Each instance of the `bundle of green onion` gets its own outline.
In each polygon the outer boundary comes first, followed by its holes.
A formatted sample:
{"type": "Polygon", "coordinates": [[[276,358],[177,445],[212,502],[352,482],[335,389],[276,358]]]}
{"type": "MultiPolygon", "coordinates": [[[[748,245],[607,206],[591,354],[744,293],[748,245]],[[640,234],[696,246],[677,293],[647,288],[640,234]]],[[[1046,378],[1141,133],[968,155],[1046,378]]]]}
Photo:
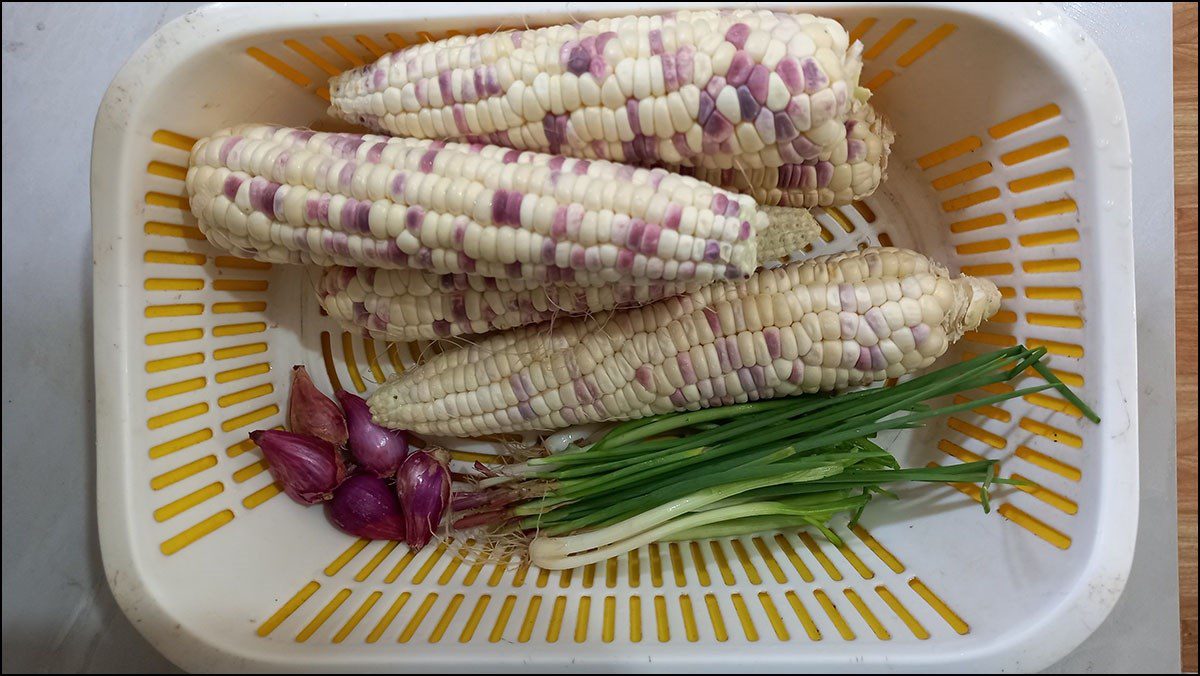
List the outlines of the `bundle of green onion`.
{"type": "Polygon", "coordinates": [[[931,372],[891,387],[862,390],[833,396],[810,395],[658,416],[619,424],[591,446],[500,467],[477,466],[476,490],[455,495],[456,529],[485,526],[496,532],[534,533],[528,552],[533,564],[550,569],[572,568],[598,562],[652,542],[738,535],[790,527],[812,527],[838,542],[828,524],[835,515],[849,512],[854,522],[875,493],[889,494],[882,485],[900,482],[979,483],[985,511],[989,484],[1014,482],[994,477],[994,460],[907,470],[871,439],[880,432],[920,427],[926,420],[1054,388],[1091,420],[1100,420],[1042,361],[1047,351],[1016,346],[931,372]],[[1032,367],[1046,382],[957,404],[935,406],[934,402],[955,394],[1011,380],[1032,367]]]}

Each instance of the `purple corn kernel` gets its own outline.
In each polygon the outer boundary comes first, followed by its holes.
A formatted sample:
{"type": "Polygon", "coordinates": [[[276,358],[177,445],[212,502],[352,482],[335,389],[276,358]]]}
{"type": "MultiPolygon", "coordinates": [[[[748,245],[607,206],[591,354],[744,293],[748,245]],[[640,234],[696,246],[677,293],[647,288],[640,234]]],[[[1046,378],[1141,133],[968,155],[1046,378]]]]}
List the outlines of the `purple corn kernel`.
{"type": "Polygon", "coordinates": [[[677,407],[684,407],[687,403],[686,397],[681,389],[677,389],[669,395],[669,399],[673,406],[677,407]]]}
{"type": "Polygon", "coordinates": [[[749,90],[759,105],[765,104],[769,88],[769,70],[764,66],[760,64],[753,68],[748,78],[747,83],[749,90]]]}
{"type": "Polygon", "coordinates": [[[818,158],[822,148],[803,135],[799,135],[793,140],[792,145],[799,155],[807,160],[814,160],[818,158]]]}
{"type": "Polygon", "coordinates": [[[658,225],[647,224],[641,238],[640,248],[642,252],[649,255],[653,255],[657,252],[661,229],[658,225]]]}
{"type": "Polygon", "coordinates": [[[922,322],[911,327],[912,334],[917,345],[919,346],[926,341],[930,334],[930,330],[928,326],[922,322]]]}
{"type": "Polygon", "coordinates": [[[677,90],[679,86],[679,81],[676,69],[675,56],[670,53],[661,53],[662,68],[666,90],[668,92],[677,90]]]}
{"type": "Polygon", "coordinates": [[[788,143],[798,136],[798,132],[790,117],[785,112],[779,112],[774,115],[775,138],[777,143],[788,143]]]}
{"type": "Polygon", "coordinates": [[[575,75],[580,75],[589,70],[590,64],[592,59],[587,50],[580,46],[576,46],[571,52],[567,64],[568,71],[575,75]]]}
{"type": "Polygon", "coordinates": [[[813,189],[818,187],[817,176],[817,172],[814,166],[805,164],[801,166],[801,177],[800,186],[804,189],[813,189]]]}
{"type": "Polygon", "coordinates": [[[712,112],[704,126],[704,133],[706,137],[715,142],[719,143],[727,139],[732,135],[734,127],[720,112],[712,112]]]}
{"type": "Polygon", "coordinates": [[[885,370],[888,366],[886,358],[877,344],[870,347],[870,351],[872,360],[872,370],[885,370]]]}
{"type": "Polygon", "coordinates": [[[678,81],[682,83],[686,83],[691,82],[694,76],[694,49],[688,45],[678,50],[675,55],[675,63],[678,81]]]}
{"type": "Polygon", "coordinates": [[[403,201],[406,178],[405,174],[401,173],[397,173],[393,179],[390,188],[390,193],[393,199],[397,201],[403,201]]]}
{"type": "Polygon", "coordinates": [[[801,66],[805,81],[806,87],[806,92],[811,93],[818,91],[828,85],[829,81],[827,77],[814,57],[805,57],[801,62],[801,66]]]}
{"type": "Polygon", "coordinates": [[[710,240],[705,244],[704,259],[707,262],[714,262],[720,259],[720,246],[719,242],[710,240]]]}
{"type": "Polygon", "coordinates": [[[338,180],[340,188],[344,190],[348,190],[351,184],[355,170],[357,166],[355,162],[349,160],[342,168],[339,173],[338,180]]]}
{"type": "Polygon", "coordinates": [[[677,231],[681,221],[682,209],[678,204],[672,202],[668,207],[663,220],[663,226],[668,229],[677,231]]]}
{"type": "Polygon", "coordinates": [[[749,26],[743,23],[737,23],[729,28],[725,36],[725,40],[735,46],[738,50],[742,50],[750,31],[749,26]]]}
{"type": "Polygon", "coordinates": [[[419,206],[412,206],[405,212],[405,219],[406,229],[414,235],[418,234],[423,222],[425,215],[425,210],[419,206]]]}
{"type": "Polygon", "coordinates": [[[761,107],[755,99],[748,86],[742,85],[737,88],[738,99],[741,116],[743,120],[751,120],[756,118],[761,107]]]}
{"type": "Polygon", "coordinates": [[[781,357],[781,342],[779,330],[775,327],[768,327],[763,330],[765,343],[769,354],[772,359],[777,359],[781,357]]]}
{"type": "Polygon", "coordinates": [[[714,99],[707,91],[703,91],[700,96],[699,102],[698,121],[701,125],[705,124],[711,116],[715,108],[715,103],[714,99]]]}
{"type": "Polygon", "coordinates": [[[686,384],[694,384],[697,380],[692,361],[688,353],[684,352],[676,355],[676,360],[680,370],[681,375],[686,384]]]}
{"type": "Polygon", "coordinates": [[[856,163],[866,159],[867,151],[867,146],[865,142],[857,139],[850,139],[847,143],[847,162],[852,163],[856,163]]]}
{"type": "Polygon", "coordinates": [[[819,161],[816,166],[817,185],[822,188],[827,187],[831,181],[834,171],[832,163],[825,161],[819,161]]]}
{"type": "Polygon", "coordinates": [[[223,143],[219,151],[219,162],[222,164],[227,164],[228,159],[232,150],[242,141],[243,137],[239,136],[232,136],[223,143]]]}
{"type": "Polygon", "coordinates": [[[235,201],[238,191],[245,180],[234,175],[229,175],[225,180],[223,186],[223,193],[226,198],[231,201],[235,201]]]}
{"type": "Polygon", "coordinates": [[[439,73],[438,78],[438,84],[443,103],[448,104],[454,101],[451,78],[451,71],[446,70],[439,73]]]}
{"type": "Polygon", "coordinates": [[[750,223],[747,221],[742,221],[740,230],[739,235],[739,240],[748,240],[750,236],[752,231],[750,223]]]}
{"type": "MultiPolygon", "coordinates": [[[[739,50],[733,57],[723,80],[734,86],[742,85],[746,83],[755,65],[754,61],[747,52],[739,50]]],[[[713,80],[718,79],[714,77],[713,80]]]]}
{"type": "Polygon", "coordinates": [[[805,83],[800,64],[795,57],[788,57],[781,60],[776,66],[775,70],[792,96],[803,92],[805,83]]]}
{"type": "Polygon", "coordinates": [[[664,50],[662,39],[662,33],[660,29],[652,29],[648,35],[649,43],[652,55],[661,55],[664,50]]]}
{"type": "Polygon", "coordinates": [[[861,371],[868,371],[872,370],[872,359],[870,349],[864,346],[860,346],[859,356],[854,366],[857,369],[861,371]]]}
{"type": "Polygon", "coordinates": [[[788,382],[794,385],[800,385],[803,380],[805,369],[805,363],[800,359],[795,359],[792,363],[792,371],[788,378],[788,382]]]}

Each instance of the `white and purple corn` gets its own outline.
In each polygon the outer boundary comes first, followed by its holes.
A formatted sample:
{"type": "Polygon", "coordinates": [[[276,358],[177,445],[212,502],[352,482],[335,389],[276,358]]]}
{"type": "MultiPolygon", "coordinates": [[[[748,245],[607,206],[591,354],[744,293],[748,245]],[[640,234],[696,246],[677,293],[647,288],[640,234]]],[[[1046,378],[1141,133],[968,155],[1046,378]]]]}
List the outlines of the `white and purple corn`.
{"type": "Polygon", "coordinates": [[[443,436],[467,436],[518,431],[555,429],[583,423],[633,419],[664,413],[866,385],[930,366],[964,331],[973,329],[999,309],[1000,293],[990,281],[963,276],[952,278],[944,267],[913,251],[886,248],[826,256],[760,271],[747,280],[714,284],[689,294],[665,299],[642,307],[499,332],[470,345],[448,349],[382,386],[369,401],[376,423],[443,436]]]}
{"type": "MultiPolygon", "coordinates": [[[[745,9],[693,11],[594,20],[579,24],[470,36],[457,36],[388,53],[372,64],[332,77],[330,114],[370,129],[407,137],[465,140],[592,159],[605,159],[642,165],[754,170],[813,165],[813,178],[823,188],[850,182],[832,169],[857,163],[847,157],[829,158],[845,152],[846,122],[856,104],[861,106],[870,92],[858,87],[862,47],[835,21],[810,15],[745,9]]],[[[767,190],[779,187],[778,181],[761,184],[767,190]]],[[[828,190],[831,196],[841,196],[843,187],[828,190]]],[[[849,154],[858,157],[857,143],[849,154]]]]}
{"type": "MultiPolygon", "coordinates": [[[[249,125],[225,130],[198,141],[192,150],[186,182],[192,212],[210,241],[238,255],[269,262],[420,270],[438,274],[464,274],[581,286],[602,286],[614,283],[686,283],[698,286],[719,280],[745,278],[759,265],[756,235],[774,221],[770,209],[758,207],[753,199],[666,171],[489,146],[365,135],[323,133],[266,125],[249,125]]],[[[779,208],[776,229],[798,220],[779,208]]]]}

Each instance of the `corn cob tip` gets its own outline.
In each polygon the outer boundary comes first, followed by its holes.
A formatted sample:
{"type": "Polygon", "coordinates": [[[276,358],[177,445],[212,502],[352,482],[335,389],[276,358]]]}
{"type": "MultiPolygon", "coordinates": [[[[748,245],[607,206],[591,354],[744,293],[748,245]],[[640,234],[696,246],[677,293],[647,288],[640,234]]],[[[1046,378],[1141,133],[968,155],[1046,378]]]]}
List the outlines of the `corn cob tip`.
{"type": "Polygon", "coordinates": [[[957,340],[967,331],[975,329],[998,312],[1002,298],[999,288],[990,280],[963,275],[959,278],[967,283],[956,286],[956,290],[961,296],[954,306],[959,312],[947,317],[946,324],[947,337],[952,341],[957,340]]]}
{"type": "Polygon", "coordinates": [[[757,233],[757,258],[759,266],[799,251],[819,238],[820,228],[812,214],[806,209],[782,207],[762,207],[768,218],[769,225],[757,233]]]}

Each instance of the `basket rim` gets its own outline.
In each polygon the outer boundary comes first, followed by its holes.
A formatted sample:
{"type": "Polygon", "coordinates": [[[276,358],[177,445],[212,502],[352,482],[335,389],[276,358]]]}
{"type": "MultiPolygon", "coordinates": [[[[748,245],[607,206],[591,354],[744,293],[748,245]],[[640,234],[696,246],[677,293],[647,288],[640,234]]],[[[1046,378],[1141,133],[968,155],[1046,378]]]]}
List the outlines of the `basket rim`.
{"type": "MultiPolygon", "coordinates": [[[[143,557],[126,525],[133,510],[123,483],[130,459],[132,404],[127,398],[131,348],[122,321],[132,317],[130,297],[124,293],[134,261],[119,241],[131,226],[124,207],[109,196],[125,194],[131,177],[110,170],[122,164],[132,131],[127,122],[166,73],[193,56],[254,35],[322,25],[334,27],[371,22],[395,22],[399,5],[319,3],[303,5],[217,3],[190,12],[161,27],[134,52],[112,81],[99,106],[94,127],[91,170],[97,454],[97,519],[106,578],[119,606],[148,641],[175,663],[187,669],[340,670],[389,667],[387,657],[337,661],[296,650],[289,659],[262,651],[246,655],[190,629],[155,597],[143,557]]],[[[1128,579],[1136,541],[1138,501],[1136,332],[1128,331],[1108,342],[1098,357],[1125,396],[1123,410],[1115,404],[1100,412],[1106,421],[1129,420],[1121,429],[1107,428],[1109,449],[1132,449],[1123,457],[1106,457],[1098,522],[1109,526],[1099,530],[1078,584],[1048,613],[989,642],[973,641],[966,649],[896,658],[854,660],[832,654],[809,655],[803,665],[781,652],[758,654],[752,668],[769,670],[872,669],[958,671],[1041,669],[1062,658],[1084,641],[1113,609],[1128,579]]],[[[1079,96],[1086,114],[1125,108],[1111,65],[1091,38],[1057,7],[1024,3],[1018,5],[913,3],[816,3],[803,9],[822,15],[846,7],[893,12],[922,7],[991,22],[1061,69],[1080,70],[1085,55],[1094,78],[1079,96]],[[1074,51],[1055,49],[1055,37],[1072,46],[1074,51]]],[[[1110,226],[1098,265],[1112,272],[1099,277],[1107,300],[1128,313],[1103,311],[1106,326],[1135,317],[1133,268],[1131,174],[1096,176],[1116,205],[1098,227],[1110,226]]],[[[555,3],[538,4],[496,3],[468,9],[474,16],[498,17],[531,12],[594,12],[610,15],[718,5],[714,3],[555,3]]],[[[748,668],[743,656],[727,650],[724,655],[663,660],[668,669],[748,668]]],[[[555,660],[515,654],[489,656],[493,667],[547,671],[568,666],[555,660]]],[[[597,667],[646,666],[637,656],[579,656],[571,665],[597,667]]],[[[470,670],[470,657],[448,655],[408,664],[415,669],[470,670]]],[[[409,12],[406,21],[463,15],[469,11],[457,5],[428,5],[409,12]]],[[[1128,126],[1123,120],[1106,153],[1129,158],[1128,126]]],[[[781,3],[755,3],[758,8],[786,7],[781,3]]]]}

